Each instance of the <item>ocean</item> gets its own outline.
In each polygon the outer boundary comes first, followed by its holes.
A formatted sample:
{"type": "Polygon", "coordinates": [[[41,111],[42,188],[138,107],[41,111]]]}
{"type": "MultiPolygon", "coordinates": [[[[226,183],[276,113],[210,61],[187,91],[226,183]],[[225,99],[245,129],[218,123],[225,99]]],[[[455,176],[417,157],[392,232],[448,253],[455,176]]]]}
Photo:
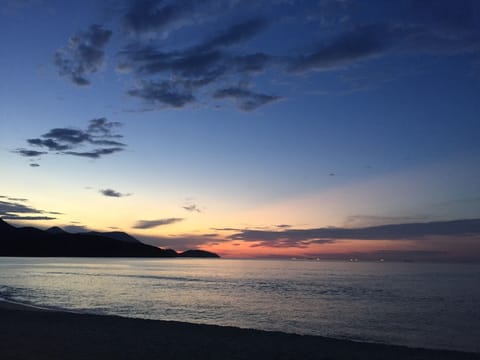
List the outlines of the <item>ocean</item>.
{"type": "Polygon", "coordinates": [[[452,264],[273,260],[189,259],[31,258],[0,258],[0,299],[50,308],[98,314],[110,314],[130,317],[222,325],[325,336],[334,338],[431,348],[480,352],[480,264],[452,264]]]}

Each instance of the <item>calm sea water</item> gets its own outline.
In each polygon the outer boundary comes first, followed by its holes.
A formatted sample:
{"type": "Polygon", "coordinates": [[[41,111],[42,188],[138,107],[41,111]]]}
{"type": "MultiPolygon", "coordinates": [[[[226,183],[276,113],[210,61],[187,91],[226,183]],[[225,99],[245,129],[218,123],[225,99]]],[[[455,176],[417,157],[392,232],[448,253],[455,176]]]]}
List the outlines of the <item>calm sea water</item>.
{"type": "Polygon", "coordinates": [[[378,263],[351,263],[347,262],[203,259],[153,259],[0,258],[0,298],[25,303],[92,313],[232,326],[327,336],[338,338],[433,348],[453,349],[480,352],[480,265],[456,264],[378,263]]]}

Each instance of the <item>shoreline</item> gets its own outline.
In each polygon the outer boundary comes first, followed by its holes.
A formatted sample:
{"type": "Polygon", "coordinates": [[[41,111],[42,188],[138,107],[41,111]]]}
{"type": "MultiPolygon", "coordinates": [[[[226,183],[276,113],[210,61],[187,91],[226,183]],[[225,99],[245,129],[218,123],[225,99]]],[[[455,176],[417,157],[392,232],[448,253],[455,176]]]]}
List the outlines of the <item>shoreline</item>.
{"type": "Polygon", "coordinates": [[[194,324],[171,321],[139,319],[108,315],[98,315],[70,312],[26,305],[8,301],[0,300],[0,358],[5,359],[88,359],[92,358],[113,359],[297,359],[465,359],[480,359],[480,354],[443,350],[434,350],[382,344],[366,343],[315,336],[291,334],[213,325],[194,324]]]}

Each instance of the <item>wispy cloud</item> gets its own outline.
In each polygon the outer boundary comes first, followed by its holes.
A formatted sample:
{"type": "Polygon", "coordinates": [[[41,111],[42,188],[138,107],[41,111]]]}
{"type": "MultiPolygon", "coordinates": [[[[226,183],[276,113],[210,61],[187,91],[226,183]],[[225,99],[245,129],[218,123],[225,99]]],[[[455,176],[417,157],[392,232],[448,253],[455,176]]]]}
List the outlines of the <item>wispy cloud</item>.
{"type": "Polygon", "coordinates": [[[395,29],[383,24],[370,25],[360,26],[339,36],[328,44],[319,46],[316,50],[311,53],[306,55],[302,55],[297,58],[293,58],[289,67],[289,71],[299,73],[313,70],[320,71],[330,70],[382,54],[395,44],[395,40],[400,36],[395,31],[395,29]]]}
{"type": "Polygon", "coordinates": [[[17,198],[5,196],[1,195],[0,198],[5,200],[0,200],[0,218],[7,220],[53,220],[57,218],[47,215],[61,215],[62,213],[58,212],[42,210],[26,204],[28,201],[28,199],[22,198],[17,198]]]}
{"type": "Polygon", "coordinates": [[[137,87],[130,89],[127,93],[131,96],[140,98],[151,104],[168,107],[181,108],[190,103],[195,102],[195,98],[190,90],[187,89],[183,84],[178,82],[164,81],[157,82],[155,81],[142,81],[137,87]]]}
{"type": "Polygon", "coordinates": [[[33,220],[31,221],[38,220],[53,220],[57,219],[55,217],[45,216],[39,216],[23,215],[19,215],[9,214],[11,215],[5,214],[7,215],[3,215],[0,217],[4,220],[33,220]]]}
{"type": "Polygon", "coordinates": [[[133,227],[137,229],[146,229],[173,224],[184,220],[184,218],[163,218],[165,219],[149,220],[139,220],[133,227]]]}
{"type": "Polygon", "coordinates": [[[418,215],[414,216],[389,216],[367,215],[352,215],[347,217],[345,221],[344,226],[349,228],[356,227],[356,228],[361,227],[376,226],[386,224],[396,224],[418,222],[430,220],[427,216],[418,215]]]}
{"type": "Polygon", "coordinates": [[[190,204],[182,206],[183,209],[190,212],[194,212],[201,213],[202,211],[198,205],[196,204],[190,204]]]}
{"type": "Polygon", "coordinates": [[[89,27],[87,31],[80,32],[70,38],[67,46],[58,50],[54,56],[54,62],[61,76],[67,76],[74,84],[82,86],[91,84],[87,76],[96,72],[100,69],[104,61],[104,49],[111,37],[112,33],[110,30],[106,30],[100,25],[94,24],[89,27]]]}
{"type": "Polygon", "coordinates": [[[281,97],[279,96],[257,93],[245,88],[241,87],[230,87],[217,90],[213,96],[216,99],[220,99],[229,98],[234,99],[238,108],[245,111],[251,111],[256,109],[261,106],[281,99],[281,97]]]}
{"type": "Polygon", "coordinates": [[[166,36],[171,30],[180,29],[188,25],[200,23],[206,19],[223,14],[236,6],[236,1],[212,0],[203,1],[189,0],[183,0],[179,1],[173,0],[131,0],[127,9],[123,17],[123,22],[125,29],[129,32],[139,35],[146,33],[160,33],[166,36]]]}
{"type": "Polygon", "coordinates": [[[68,151],[63,153],[63,154],[94,159],[96,159],[100,158],[105,155],[109,155],[118,152],[122,151],[125,149],[118,147],[113,148],[95,149],[91,151],[80,152],[76,151],[68,151]]]}
{"type": "Polygon", "coordinates": [[[193,12],[194,2],[192,1],[182,1],[167,3],[163,1],[155,0],[143,0],[139,1],[131,1],[128,9],[124,16],[124,24],[127,30],[138,33],[152,31],[163,30],[169,25],[189,14],[193,12]]]}
{"type": "MultiPolygon", "coordinates": [[[[182,108],[197,101],[202,88],[218,86],[231,78],[235,79],[261,72],[274,58],[261,52],[247,53],[233,53],[230,48],[253,38],[266,28],[267,22],[260,18],[253,18],[233,25],[214,34],[196,45],[168,51],[158,48],[151,44],[145,45],[139,42],[133,43],[128,46],[120,53],[123,57],[122,66],[133,70],[141,80],[126,93],[131,96],[141,98],[146,102],[161,108],[167,107],[182,108]]],[[[269,102],[280,99],[277,96],[262,94],[242,89],[242,94],[238,91],[234,94],[224,92],[224,96],[216,96],[217,99],[229,97],[236,97],[239,109],[250,111],[269,102]]]]}

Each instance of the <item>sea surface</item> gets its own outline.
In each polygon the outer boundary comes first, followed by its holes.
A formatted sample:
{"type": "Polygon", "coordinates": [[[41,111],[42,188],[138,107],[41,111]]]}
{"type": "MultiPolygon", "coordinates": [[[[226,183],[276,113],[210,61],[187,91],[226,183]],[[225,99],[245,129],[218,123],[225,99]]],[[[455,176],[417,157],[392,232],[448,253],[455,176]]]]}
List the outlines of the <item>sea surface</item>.
{"type": "Polygon", "coordinates": [[[130,317],[222,325],[316,335],[345,339],[422,347],[480,352],[480,264],[448,264],[267,260],[191,259],[27,258],[0,258],[0,298],[32,305],[98,314],[112,314],[130,317]]]}

